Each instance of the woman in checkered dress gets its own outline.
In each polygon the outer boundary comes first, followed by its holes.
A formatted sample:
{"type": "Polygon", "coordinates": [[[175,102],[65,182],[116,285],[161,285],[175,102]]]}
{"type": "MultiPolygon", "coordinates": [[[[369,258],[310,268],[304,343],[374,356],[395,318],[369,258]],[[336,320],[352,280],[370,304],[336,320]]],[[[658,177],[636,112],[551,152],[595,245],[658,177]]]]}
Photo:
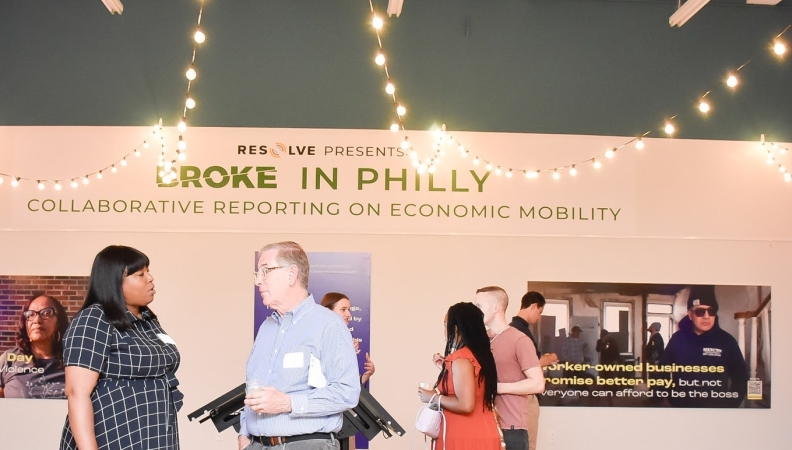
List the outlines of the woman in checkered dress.
{"type": "Polygon", "coordinates": [[[153,278],[148,269],[149,259],[140,251],[124,246],[110,246],[101,251],[94,260],[87,297],[81,310],[70,323],[64,342],[64,363],[66,367],[66,395],[68,399],[68,413],[60,444],[60,450],[129,449],[152,450],[170,450],[179,449],[177,415],[183,397],[177,388],[178,382],[174,375],[181,359],[174,342],[164,331],[155,315],[148,307],[155,294],[153,278]]]}

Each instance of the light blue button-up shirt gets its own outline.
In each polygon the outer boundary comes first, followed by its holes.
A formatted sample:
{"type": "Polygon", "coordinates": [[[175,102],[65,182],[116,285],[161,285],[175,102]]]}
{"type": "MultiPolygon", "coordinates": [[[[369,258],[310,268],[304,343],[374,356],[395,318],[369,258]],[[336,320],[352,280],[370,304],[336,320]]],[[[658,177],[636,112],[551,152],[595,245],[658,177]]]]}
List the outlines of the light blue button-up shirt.
{"type": "Polygon", "coordinates": [[[330,310],[316,303],[311,294],[307,299],[281,317],[276,311],[262,323],[257,334],[252,351],[247,362],[246,375],[247,380],[256,379],[289,395],[292,408],[291,413],[269,414],[258,414],[245,406],[240,418],[240,434],[248,436],[287,436],[323,432],[338,432],[342,425],[344,411],[357,405],[360,391],[357,361],[351,335],[343,320],[330,310]],[[309,368],[312,356],[317,359],[326,382],[324,387],[309,386],[309,368]]]}

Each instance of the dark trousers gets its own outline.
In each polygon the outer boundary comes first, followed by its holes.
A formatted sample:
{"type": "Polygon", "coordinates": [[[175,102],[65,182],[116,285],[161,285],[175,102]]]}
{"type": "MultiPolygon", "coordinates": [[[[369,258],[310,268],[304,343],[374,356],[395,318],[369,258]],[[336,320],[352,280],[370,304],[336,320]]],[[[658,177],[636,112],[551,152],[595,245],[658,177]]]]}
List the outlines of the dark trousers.
{"type": "Polygon", "coordinates": [[[527,430],[519,429],[503,429],[504,441],[506,445],[505,450],[528,450],[529,446],[529,439],[527,430]]]}

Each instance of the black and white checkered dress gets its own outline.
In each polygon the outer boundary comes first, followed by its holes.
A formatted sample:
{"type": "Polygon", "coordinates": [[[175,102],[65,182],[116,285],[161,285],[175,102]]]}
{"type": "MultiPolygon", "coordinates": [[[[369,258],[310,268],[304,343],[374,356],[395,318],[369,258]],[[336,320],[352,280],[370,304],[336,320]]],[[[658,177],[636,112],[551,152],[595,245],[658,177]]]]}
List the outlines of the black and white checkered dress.
{"type": "MultiPolygon", "coordinates": [[[[174,375],[179,365],[180,355],[175,345],[166,343],[169,339],[159,323],[147,310],[143,310],[143,320],[126,311],[133,327],[122,333],[110,324],[100,306],[94,305],[78,313],[70,324],[64,340],[64,365],[82,367],[100,373],[97,385],[91,396],[94,412],[95,431],[99,449],[168,450],[179,449],[177,421],[177,411],[181,407],[183,396],[177,389],[178,381],[174,375]]],[[[67,417],[60,444],[60,450],[78,450],[67,417]]]]}

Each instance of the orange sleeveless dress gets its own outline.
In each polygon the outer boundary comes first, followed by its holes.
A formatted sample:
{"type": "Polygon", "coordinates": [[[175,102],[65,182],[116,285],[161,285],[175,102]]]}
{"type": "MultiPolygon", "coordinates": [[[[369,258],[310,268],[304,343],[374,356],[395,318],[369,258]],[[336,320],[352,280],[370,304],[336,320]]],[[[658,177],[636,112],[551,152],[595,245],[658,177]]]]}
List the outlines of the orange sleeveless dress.
{"type": "MultiPolygon", "coordinates": [[[[477,382],[475,393],[476,403],[473,411],[467,414],[460,414],[443,409],[446,425],[446,439],[444,448],[443,432],[441,427],[440,435],[436,442],[435,450],[486,450],[501,450],[500,437],[493,412],[484,408],[484,386],[477,382]]],[[[478,379],[481,366],[468,348],[464,347],[448,355],[445,362],[448,373],[447,392],[442,392],[443,385],[438,386],[443,396],[454,395],[453,373],[451,365],[454,360],[461,358],[470,360],[474,368],[474,379],[478,379]]]]}

